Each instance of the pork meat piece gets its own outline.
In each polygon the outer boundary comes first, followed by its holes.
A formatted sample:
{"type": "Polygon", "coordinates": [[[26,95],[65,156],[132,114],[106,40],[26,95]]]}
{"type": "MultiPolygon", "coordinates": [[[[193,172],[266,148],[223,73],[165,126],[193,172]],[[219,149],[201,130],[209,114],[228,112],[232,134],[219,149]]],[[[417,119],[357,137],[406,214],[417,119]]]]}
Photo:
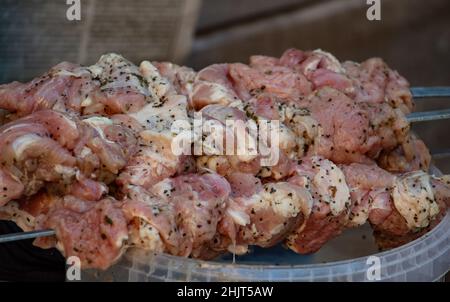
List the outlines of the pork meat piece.
{"type": "Polygon", "coordinates": [[[217,250],[223,249],[236,254],[242,254],[247,252],[249,246],[254,245],[265,247],[269,247],[281,242],[288,233],[304,223],[311,211],[312,203],[312,198],[309,192],[303,188],[287,182],[281,182],[261,184],[259,179],[250,174],[237,172],[228,176],[231,185],[232,193],[227,203],[226,210],[219,224],[219,231],[211,248],[217,250]]]}
{"type": "Polygon", "coordinates": [[[184,125],[190,126],[190,119],[187,114],[187,101],[185,96],[179,95],[164,96],[159,102],[149,104],[137,112],[126,116],[115,116],[112,118],[134,130],[138,138],[138,147],[137,151],[128,162],[125,168],[120,174],[116,182],[122,186],[129,184],[142,186],[148,189],[158,182],[166,178],[174,175],[179,171],[185,169],[191,169],[185,165],[191,162],[186,157],[192,154],[183,154],[184,151],[180,154],[175,153],[173,148],[177,135],[181,133],[177,128],[176,123],[184,122],[184,125]]]}
{"type": "Polygon", "coordinates": [[[140,187],[130,186],[123,207],[131,229],[130,233],[132,245],[149,250],[160,252],[164,251],[174,255],[198,257],[204,258],[204,252],[209,249],[209,244],[217,232],[217,225],[225,207],[225,203],[230,193],[230,187],[227,181],[216,174],[189,174],[163,180],[152,187],[151,192],[140,187]]]}
{"type": "Polygon", "coordinates": [[[216,174],[204,174],[202,175],[193,174],[189,175],[185,175],[166,180],[153,187],[152,191],[160,197],[173,204],[176,212],[178,228],[182,231],[182,236],[186,237],[189,247],[184,253],[185,256],[190,255],[194,257],[198,257],[203,253],[204,245],[212,240],[216,233],[217,229],[217,225],[225,207],[225,203],[230,193],[230,185],[224,178],[216,174]]]}
{"type": "Polygon", "coordinates": [[[193,84],[196,76],[196,72],[192,69],[188,67],[184,66],[180,66],[173,63],[167,62],[151,62],[158,70],[160,75],[169,81],[172,86],[174,90],[174,94],[178,94],[183,95],[187,97],[192,93],[193,89],[193,84]]]}
{"type": "MultiPolygon", "coordinates": [[[[36,229],[53,229],[56,233],[56,246],[65,257],[76,256],[81,260],[81,267],[84,269],[90,268],[105,269],[109,267],[121,256],[125,249],[128,238],[127,222],[118,201],[108,198],[103,199],[97,202],[87,201],[70,196],[66,196],[58,204],[50,209],[47,214],[39,215],[36,219],[36,229]]],[[[44,238],[42,243],[40,239],[36,239],[35,245],[48,248],[48,239],[44,238]]]]}
{"type": "Polygon", "coordinates": [[[341,233],[344,229],[347,222],[351,204],[350,196],[350,192],[346,182],[344,174],[340,168],[330,161],[321,157],[316,156],[308,158],[303,158],[297,168],[296,175],[291,178],[289,182],[306,189],[310,191],[312,196],[313,201],[311,214],[306,218],[304,223],[287,236],[286,240],[286,244],[289,248],[298,253],[305,254],[316,252],[327,242],[341,233]]]}
{"type": "Polygon", "coordinates": [[[447,195],[449,187],[445,180],[431,176],[420,170],[397,175],[393,174],[374,165],[352,164],[348,166],[342,166],[348,184],[352,192],[352,211],[350,215],[348,227],[362,225],[368,220],[374,229],[374,234],[380,249],[391,248],[413,240],[433,228],[445,216],[448,199],[447,195]]]}

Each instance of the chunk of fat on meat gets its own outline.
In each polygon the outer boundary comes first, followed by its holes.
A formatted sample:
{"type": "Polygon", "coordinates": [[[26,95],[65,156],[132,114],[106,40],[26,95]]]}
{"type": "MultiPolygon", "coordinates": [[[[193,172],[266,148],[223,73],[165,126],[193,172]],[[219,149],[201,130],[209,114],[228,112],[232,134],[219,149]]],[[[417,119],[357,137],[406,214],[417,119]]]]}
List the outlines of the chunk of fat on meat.
{"type": "Polygon", "coordinates": [[[229,68],[229,64],[213,64],[199,71],[196,76],[194,81],[192,93],[190,95],[190,104],[194,109],[198,110],[210,104],[216,104],[236,106],[240,106],[241,101],[234,90],[233,85],[228,76],[229,68]]]}
{"type": "Polygon", "coordinates": [[[158,253],[164,252],[165,248],[164,242],[162,240],[157,229],[153,227],[153,225],[149,223],[144,219],[139,218],[128,224],[130,240],[129,240],[128,244],[133,247],[136,247],[158,253]]]}
{"type": "Polygon", "coordinates": [[[79,172],[79,170],[75,167],[71,167],[58,164],[56,165],[55,165],[53,169],[56,173],[60,175],[61,178],[64,183],[67,183],[73,179],[79,172]]]}
{"type": "Polygon", "coordinates": [[[80,135],[78,127],[75,119],[67,114],[62,113],[54,110],[42,110],[33,113],[18,120],[9,124],[11,126],[7,128],[10,129],[16,125],[27,123],[38,123],[42,125],[50,134],[53,139],[57,141],[64,147],[71,149],[73,148],[80,135]]]}
{"type": "Polygon", "coordinates": [[[296,55],[292,52],[282,56],[282,62],[288,64],[292,67],[302,72],[308,79],[312,79],[314,76],[314,72],[320,69],[324,69],[338,74],[344,74],[345,71],[338,60],[331,54],[320,49],[316,49],[316,50],[303,53],[303,56],[296,55]],[[286,60],[289,56],[291,60],[286,60]],[[301,57],[301,60],[297,59],[301,57]]]}
{"type": "Polygon", "coordinates": [[[269,183],[263,186],[263,189],[260,196],[263,202],[256,203],[254,208],[257,209],[270,205],[275,213],[284,217],[296,217],[300,211],[307,217],[311,212],[313,201],[311,196],[307,191],[292,185],[286,182],[279,182],[277,183],[269,183]]]}
{"type": "Polygon", "coordinates": [[[161,76],[167,79],[171,84],[175,90],[177,94],[188,96],[192,93],[194,80],[197,74],[194,70],[188,67],[184,66],[180,66],[176,64],[168,62],[151,62],[158,70],[161,76]]]}
{"type": "Polygon", "coordinates": [[[274,96],[267,94],[261,94],[256,97],[250,99],[243,109],[245,110],[248,116],[256,120],[259,125],[259,136],[263,138],[269,138],[266,146],[275,146],[270,142],[270,132],[277,133],[279,138],[277,147],[284,151],[289,158],[302,157],[307,149],[313,146],[312,142],[317,139],[320,129],[317,122],[310,115],[308,109],[297,106],[293,103],[281,102],[274,96]],[[261,124],[270,121],[270,127],[261,127],[261,124]],[[271,122],[275,119],[278,123],[271,122]]]}
{"type": "Polygon", "coordinates": [[[39,136],[35,134],[28,134],[18,138],[12,143],[12,147],[14,151],[16,159],[21,160],[23,155],[25,152],[25,150],[41,140],[42,138],[39,136]]]}
{"type": "Polygon", "coordinates": [[[192,92],[190,96],[190,104],[194,109],[199,110],[204,107],[211,104],[229,105],[234,104],[239,104],[240,102],[236,95],[227,88],[220,84],[212,82],[202,81],[196,81],[192,92]]]}
{"type": "Polygon", "coordinates": [[[149,95],[149,91],[147,86],[142,80],[142,76],[138,67],[120,55],[115,53],[107,53],[109,54],[102,55],[96,64],[86,68],[92,73],[94,77],[100,78],[101,82],[103,82],[102,89],[116,89],[127,88],[127,86],[131,86],[143,95],[149,95]],[[112,82],[113,77],[117,77],[118,80],[112,82]],[[130,76],[129,80],[126,79],[127,76],[130,76]]]}
{"type": "Polygon", "coordinates": [[[16,179],[23,185],[23,194],[28,195],[34,194],[43,186],[45,182],[52,182],[67,183],[72,177],[71,173],[65,173],[75,168],[76,163],[76,159],[69,150],[63,147],[56,141],[51,138],[49,133],[43,125],[39,123],[33,123],[26,121],[17,120],[2,127],[0,131],[0,150],[2,154],[3,172],[3,180],[11,185],[10,191],[5,195],[13,194],[19,187],[13,185],[13,180],[16,179]],[[4,176],[9,174],[12,178],[4,176]]]}
{"type": "MultiPolygon", "coordinates": [[[[173,155],[170,150],[170,144],[168,145],[160,145],[165,141],[161,141],[153,146],[142,146],[138,151],[129,161],[126,166],[117,179],[117,184],[122,185],[131,184],[136,185],[140,185],[148,189],[156,183],[174,174],[177,170],[178,158],[173,155]],[[166,153],[160,152],[166,150],[169,149],[166,153]],[[163,146],[165,150],[161,150],[163,146]]],[[[153,140],[154,139],[159,137],[152,135],[153,140]]]]}
{"type": "Polygon", "coordinates": [[[296,137],[294,131],[283,123],[278,121],[274,122],[270,120],[258,119],[258,136],[260,140],[259,143],[268,148],[272,147],[286,151],[287,154],[293,154],[297,155],[298,146],[301,145],[301,149],[303,150],[303,145],[300,144],[303,142],[303,137],[301,138],[296,137]],[[272,135],[279,136],[272,142],[272,135]]]}
{"type": "Polygon", "coordinates": [[[82,122],[87,124],[91,126],[91,127],[95,129],[102,139],[108,142],[113,143],[113,142],[107,139],[103,129],[103,127],[113,125],[113,121],[110,119],[106,117],[98,116],[94,116],[92,117],[86,118],[82,120],[82,122]]]}
{"type": "Polygon", "coordinates": [[[26,158],[30,157],[33,158],[37,158],[45,154],[45,158],[43,160],[50,162],[56,165],[58,164],[62,165],[73,166],[75,163],[75,158],[65,149],[61,148],[61,146],[54,141],[49,138],[45,137],[41,137],[33,133],[29,133],[31,134],[26,134],[17,138],[12,142],[11,147],[14,153],[14,156],[17,161],[22,161],[26,158]]]}
{"type": "Polygon", "coordinates": [[[145,129],[157,132],[163,132],[170,133],[172,125],[175,121],[183,120],[188,121],[189,119],[187,113],[187,101],[185,96],[179,95],[172,95],[164,98],[158,103],[151,103],[142,108],[140,111],[128,115],[139,122],[145,129]]]}
{"type": "Polygon", "coordinates": [[[395,207],[405,219],[409,228],[412,229],[419,229],[428,226],[430,222],[439,212],[439,206],[435,200],[433,189],[431,185],[431,180],[429,175],[422,171],[418,171],[416,172],[408,173],[403,175],[398,178],[393,188],[392,195],[395,207]]]}
{"type": "Polygon", "coordinates": [[[220,175],[225,176],[231,173],[236,172],[240,172],[249,173],[255,175],[261,170],[260,158],[256,158],[250,161],[246,162],[240,160],[237,156],[231,155],[213,155],[211,156],[200,156],[196,157],[196,166],[199,171],[207,171],[216,173],[220,175]]]}
{"type": "Polygon", "coordinates": [[[147,80],[149,87],[149,91],[153,91],[157,97],[161,98],[168,93],[171,86],[169,80],[164,77],[162,77],[158,69],[152,64],[148,61],[143,61],[140,65],[139,69],[143,76],[147,80]]]}
{"type": "Polygon", "coordinates": [[[80,168],[89,175],[94,172],[93,169],[99,170],[98,173],[102,172],[117,174],[125,165],[130,157],[136,149],[136,139],[131,130],[117,124],[114,124],[112,120],[108,118],[99,116],[94,116],[82,120],[80,124],[82,129],[82,136],[75,149],[75,153],[78,159],[82,159],[80,168]]]}
{"type": "MultiPolygon", "coordinates": [[[[88,103],[94,102],[89,106],[95,108],[101,104],[99,113],[113,114],[134,112],[138,111],[148,103],[157,102],[160,100],[158,93],[162,93],[161,88],[160,77],[154,82],[148,82],[146,77],[142,73],[148,74],[154,72],[149,70],[151,64],[144,63],[141,69],[120,55],[111,53],[102,56],[95,65],[88,67],[94,78],[100,82],[100,86],[98,90],[87,96],[92,99],[88,103]]],[[[84,111],[93,112],[96,110],[90,110],[85,108],[84,111]]]]}
{"type": "Polygon", "coordinates": [[[312,157],[311,160],[313,166],[315,166],[315,174],[312,180],[314,186],[321,196],[321,200],[329,204],[332,214],[337,216],[350,206],[350,192],[347,184],[345,180],[345,176],[341,169],[329,160],[318,157],[312,157]]]}
{"type": "Polygon", "coordinates": [[[374,234],[376,242],[380,249],[394,248],[412,241],[422,236],[438,225],[445,216],[447,212],[447,208],[449,203],[450,187],[446,181],[442,178],[430,177],[432,190],[434,195],[434,203],[437,204],[439,212],[433,218],[429,219],[429,223],[425,227],[417,228],[408,226],[407,220],[402,215],[396,208],[392,201],[390,203],[391,209],[388,215],[384,215],[383,219],[374,222],[371,216],[370,220],[374,229],[374,234]]]}
{"type": "Polygon", "coordinates": [[[344,73],[345,71],[338,59],[330,53],[322,50],[321,49],[317,49],[312,52],[313,55],[317,55],[323,58],[321,63],[323,67],[331,71],[338,73],[344,73]]]}
{"type": "Polygon", "coordinates": [[[291,104],[279,104],[278,108],[279,110],[280,121],[288,125],[296,135],[305,139],[309,142],[311,142],[318,138],[320,129],[319,122],[312,117],[310,111],[306,108],[299,107],[295,105],[291,104]]]}

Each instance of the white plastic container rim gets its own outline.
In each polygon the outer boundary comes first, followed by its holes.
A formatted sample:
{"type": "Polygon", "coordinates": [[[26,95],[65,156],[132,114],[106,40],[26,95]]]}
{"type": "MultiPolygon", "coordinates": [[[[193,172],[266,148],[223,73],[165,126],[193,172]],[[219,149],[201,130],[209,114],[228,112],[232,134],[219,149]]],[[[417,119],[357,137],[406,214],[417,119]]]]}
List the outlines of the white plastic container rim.
{"type": "Polygon", "coordinates": [[[95,281],[250,281],[345,281],[439,281],[450,270],[450,212],[447,212],[446,216],[432,231],[413,241],[400,247],[368,256],[347,260],[319,264],[297,265],[258,265],[238,264],[190,259],[164,254],[149,254],[138,256],[129,252],[118,264],[105,271],[83,272],[83,279],[95,281]]]}

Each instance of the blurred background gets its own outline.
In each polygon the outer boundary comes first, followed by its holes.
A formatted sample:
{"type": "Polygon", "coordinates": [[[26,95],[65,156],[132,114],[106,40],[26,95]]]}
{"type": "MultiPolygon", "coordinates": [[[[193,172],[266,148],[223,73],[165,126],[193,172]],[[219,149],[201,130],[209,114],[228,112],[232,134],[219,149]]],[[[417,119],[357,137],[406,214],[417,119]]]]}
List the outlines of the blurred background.
{"type": "MultiPolygon", "coordinates": [[[[260,54],[278,56],[288,48],[312,49],[321,48],[332,53],[339,59],[360,61],[373,56],[381,57],[408,79],[412,86],[450,85],[450,0],[381,0],[381,21],[368,21],[366,17],[368,6],[365,0],[141,0],[128,1],[112,0],[81,0],[81,21],[69,21],[65,15],[69,6],[66,1],[24,0],[0,0],[0,84],[15,80],[26,81],[42,73],[61,61],[69,61],[84,64],[94,64],[101,54],[108,52],[118,52],[137,64],[144,59],[167,60],[199,69],[212,63],[229,62],[247,62],[249,55],[260,54]]],[[[414,129],[426,142],[434,154],[446,153],[450,146],[450,136],[446,130],[450,125],[448,120],[415,124],[414,129]]],[[[428,100],[417,103],[417,110],[440,109],[448,106],[448,100],[428,100]]],[[[437,163],[444,171],[450,173],[450,161],[444,156],[437,163]]]]}

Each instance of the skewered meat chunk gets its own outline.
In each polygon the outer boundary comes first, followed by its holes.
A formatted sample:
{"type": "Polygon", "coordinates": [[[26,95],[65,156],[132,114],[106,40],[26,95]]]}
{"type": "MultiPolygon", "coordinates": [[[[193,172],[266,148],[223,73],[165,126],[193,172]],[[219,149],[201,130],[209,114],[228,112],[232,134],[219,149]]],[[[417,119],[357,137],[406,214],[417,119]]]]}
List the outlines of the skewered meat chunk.
{"type": "Polygon", "coordinates": [[[292,177],[289,181],[303,187],[311,192],[313,202],[311,214],[305,218],[305,223],[301,225],[287,237],[286,244],[289,248],[299,253],[311,253],[316,251],[328,241],[340,234],[345,227],[347,221],[351,203],[350,198],[350,192],[345,180],[345,177],[340,168],[330,161],[321,157],[304,158],[296,170],[296,175],[292,177]]]}
{"type": "Polygon", "coordinates": [[[183,246],[182,237],[178,231],[176,222],[176,218],[174,214],[174,205],[164,201],[142,187],[130,185],[127,189],[127,194],[122,207],[126,218],[128,222],[128,226],[130,234],[129,243],[131,247],[138,247],[146,250],[150,250],[156,252],[167,252],[171,254],[177,255],[181,254],[181,250],[183,246]]]}
{"type": "MultiPolygon", "coordinates": [[[[120,208],[120,203],[110,198],[106,198],[97,202],[86,201],[69,196],[65,196],[57,205],[51,208],[48,213],[37,217],[37,229],[55,229],[57,241],[56,246],[66,257],[73,256],[80,257],[82,268],[96,268],[105,269],[117,260],[125,249],[125,244],[128,238],[128,232],[126,220],[120,208]]],[[[47,239],[43,239],[43,246],[48,247],[47,239]]],[[[41,245],[39,237],[35,242],[37,246],[41,245]]]]}
{"type": "Polygon", "coordinates": [[[165,251],[175,255],[198,257],[204,252],[204,248],[215,236],[219,219],[223,213],[225,204],[230,192],[229,184],[225,179],[215,174],[188,174],[173,178],[169,178],[156,184],[149,192],[140,187],[131,186],[123,205],[128,220],[132,221],[131,226],[133,232],[131,243],[139,247],[158,251],[165,251]]]}
{"type": "Polygon", "coordinates": [[[398,173],[419,170],[427,171],[431,161],[431,156],[428,149],[422,140],[418,139],[415,135],[410,135],[402,145],[389,152],[382,152],[378,161],[379,166],[389,171],[398,173]]]}
{"type": "Polygon", "coordinates": [[[170,95],[164,99],[161,103],[151,103],[138,112],[128,115],[128,123],[134,123],[134,128],[141,129],[137,131],[139,147],[136,153],[127,164],[126,168],[122,171],[117,180],[120,185],[132,184],[142,186],[148,188],[160,181],[175,174],[178,170],[183,160],[183,154],[174,154],[172,148],[172,144],[176,136],[175,130],[172,126],[175,122],[184,121],[189,123],[189,118],[187,115],[187,106],[186,97],[179,95],[170,95]]]}
{"type": "Polygon", "coordinates": [[[206,106],[215,104],[220,105],[227,106],[231,105],[236,106],[242,102],[237,95],[229,78],[228,79],[229,69],[229,64],[214,64],[199,71],[194,80],[193,89],[190,95],[190,106],[196,110],[199,110],[206,106]]]}
{"type": "Polygon", "coordinates": [[[232,195],[227,202],[227,207],[219,226],[219,232],[214,241],[212,248],[216,250],[226,250],[238,254],[242,254],[248,251],[248,245],[254,245],[265,247],[269,247],[281,242],[288,233],[302,224],[311,211],[312,201],[310,193],[306,190],[293,184],[286,182],[269,183],[262,185],[259,179],[250,174],[237,172],[228,176],[232,191],[232,195]]]}
{"type": "Polygon", "coordinates": [[[196,76],[196,72],[192,69],[188,67],[184,66],[180,66],[169,62],[151,62],[158,70],[161,76],[169,81],[174,91],[173,94],[183,95],[187,97],[192,93],[194,80],[196,76]]]}
{"type": "Polygon", "coordinates": [[[344,168],[347,180],[352,191],[353,203],[349,226],[361,225],[368,219],[374,229],[374,234],[380,248],[391,248],[413,240],[431,229],[445,216],[448,199],[448,193],[449,187],[444,180],[431,176],[420,170],[403,174],[397,176],[389,173],[375,166],[368,166],[357,164],[353,164],[344,168]]]}
{"type": "Polygon", "coordinates": [[[54,182],[67,180],[74,176],[75,172],[74,167],[76,163],[76,158],[61,144],[74,146],[74,139],[69,140],[72,131],[76,134],[76,124],[69,120],[71,122],[61,124],[59,122],[66,119],[62,114],[52,111],[43,111],[34,116],[29,116],[11,123],[9,123],[0,128],[0,150],[2,154],[1,169],[3,170],[2,177],[5,181],[12,184],[9,198],[3,200],[3,204],[13,198],[18,198],[17,194],[14,195],[14,191],[19,192],[18,187],[21,182],[23,189],[23,193],[27,195],[31,195],[35,193],[43,186],[44,182],[54,182]],[[63,131],[69,134],[66,136],[62,135],[63,131]]]}
{"type": "Polygon", "coordinates": [[[222,175],[226,175],[234,170],[256,174],[260,169],[260,157],[257,151],[257,139],[247,126],[248,120],[244,112],[237,108],[220,105],[208,105],[200,111],[202,118],[205,122],[200,145],[202,155],[198,156],[196,160],[198,169],[206,168],[222,175]],[[235,123],[234,125],[228,125],[226,121],[231,121],[235,123]],[[246,148],[252,148],[252,153],[248,152],[246,148]],[[231,148],[231,153],[227,151],[231,148]]]}
{"type": "Polygon", "coordinates": [[[230,193],[230,187],[227,181],[223,178],[216,174],[206,174],[202,175],[192,174],[188,174],[165,180],[153,187],[153,191],[161,198],[174,205],[178,227],[185,238],[188,249],[184,251],[184,255],[191,255],[196,258],[202,251],[203,245],[212,240],[216,232],[218,222],[223,212],[225,203],[230,193]]]}

